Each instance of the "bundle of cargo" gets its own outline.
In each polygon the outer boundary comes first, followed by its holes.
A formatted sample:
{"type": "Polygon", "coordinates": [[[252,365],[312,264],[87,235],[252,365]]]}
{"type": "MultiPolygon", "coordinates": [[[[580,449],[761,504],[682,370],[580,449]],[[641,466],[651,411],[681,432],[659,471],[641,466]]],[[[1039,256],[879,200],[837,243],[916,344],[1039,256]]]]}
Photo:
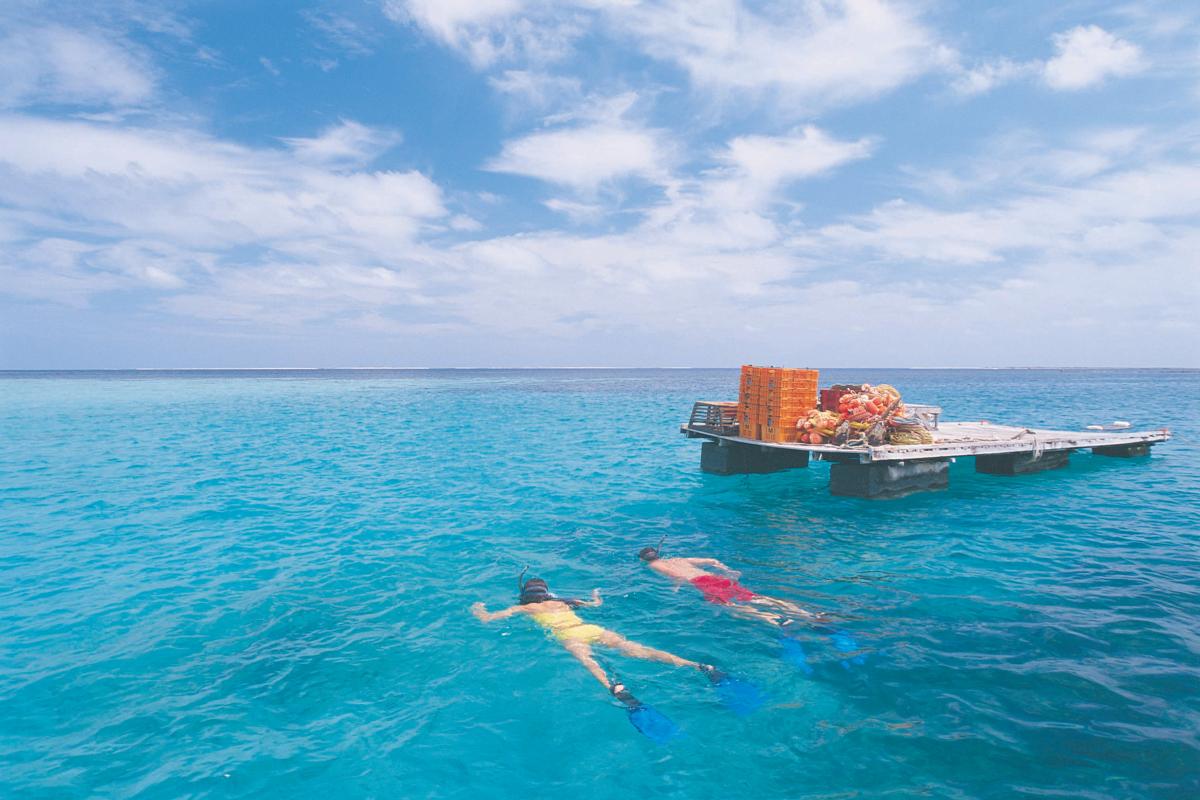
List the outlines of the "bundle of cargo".
{"type": "Polygon", "coordinates": [[[829,411],[837,411],[839,400],[844,395],[860,392],[862,384],[836,384],[828,388],[819,390],[819,409],[829,411]]]}
{"type": "Polygon", "coordinates": [[[831,440],[841,419],[838,413],[831,411],[812,410],[800,423],[798,441],[802,443],[813,444],[825,444],[831,440]]]}
{"type": "Polygon", "coordinates": [[[818,374],[816,370],[744,365],[741,370],[739,393],[739,429],[741,437],[770,442],[796,442],[798,435],[798,422],[816,407],[818,374]]]}
{"type": "Polygon", "coordinates": [[[928,430],[922,422],[915,418],[894,418],[889,422],[888,443],[896,445],[932,444],[935,438],[932,432],[928,430]]]}
{"type": "Polygon", "coordinates": [[[881,445],[887,443],[889,436],[889,423],[894,417],[905,414],[900,394],[895,388],[885,384],[876,385],[862,384],[857,390],[840,393],[836,400],[838,421],[832,436],[821,435],[822,440],[841,445],[881,445]]]}
{"type": "Polygon", "coordinates": [[[893,415],[904,413],[900,394],[894,387],[884,384],[875,385],[863,384],[858,392],[852,392],[841,395],[838,400],[838,411],[844,419],[848,419],[853,423],[869,423],[889,412],[893,415]]]}

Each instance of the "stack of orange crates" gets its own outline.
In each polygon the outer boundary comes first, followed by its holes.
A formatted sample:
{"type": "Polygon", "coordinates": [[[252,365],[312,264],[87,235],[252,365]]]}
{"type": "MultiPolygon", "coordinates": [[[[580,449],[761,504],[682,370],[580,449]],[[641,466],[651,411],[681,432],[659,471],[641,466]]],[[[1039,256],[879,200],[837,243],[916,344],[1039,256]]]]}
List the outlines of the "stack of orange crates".
{"type": "Polygon", "coordinates": [[[817,406],[818,382],[818,370],[743,365],[741,369],[738,410],[739,434],[744,438],[770,442],[795,442],[797,438],[797,422],[817,406]]]}

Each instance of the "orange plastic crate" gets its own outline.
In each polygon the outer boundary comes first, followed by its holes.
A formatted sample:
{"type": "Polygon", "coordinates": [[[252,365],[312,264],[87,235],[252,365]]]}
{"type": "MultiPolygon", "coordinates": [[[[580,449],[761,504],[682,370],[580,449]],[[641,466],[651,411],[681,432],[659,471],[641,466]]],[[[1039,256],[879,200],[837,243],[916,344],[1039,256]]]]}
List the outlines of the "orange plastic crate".
{"type": "Polygon", "coordinates": [[[756,406],[768,409],[786,409],[790,411],[806,411],[811,410],[816,407],[816,402],[815,398],[810,398],[792,399],[790,398],[786,400],[772,401],[760,404],[756,404],[756,406]]]}
{"type": "Polygon", "coordinates": [[[779,426],[772,428],[764,428],[763,441],[779,443],[795,443],[798,437],[798,433],[796,429],[785,426],[779,426]]]}
{"type": "Polygon", "coordinates": [[[753,424],[760,425],[767,421],[767,417],[783,416],[800,418],[816,407],[819,390],[819,374],[817,370],[743,364],[739,373],[739,411],[744,414],[752,409],[758,411],[759,421],[753,424]]]}

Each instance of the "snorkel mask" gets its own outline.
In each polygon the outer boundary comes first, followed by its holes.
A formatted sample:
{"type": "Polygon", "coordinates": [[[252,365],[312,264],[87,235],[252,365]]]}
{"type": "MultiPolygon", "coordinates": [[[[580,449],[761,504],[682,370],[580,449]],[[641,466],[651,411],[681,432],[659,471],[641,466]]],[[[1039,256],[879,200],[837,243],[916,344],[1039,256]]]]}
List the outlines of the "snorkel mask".
{"type": "Polygon", "coordinates": [[[660,556],[660,550],[667,536],[665,533],[660,539],[656,546],[651,547],[649,546],[642,548],[637,555],[640,559],[648,563],[657,560],[660,556]]]}
{"type": "Polygon", "coordinates": [[[519,605],[543,602],[549,600],[557,599],[549,590],[545,579],[534,577],[525,582],[524,577],[528,567],[524,567],[518,577],[519,605]]]}

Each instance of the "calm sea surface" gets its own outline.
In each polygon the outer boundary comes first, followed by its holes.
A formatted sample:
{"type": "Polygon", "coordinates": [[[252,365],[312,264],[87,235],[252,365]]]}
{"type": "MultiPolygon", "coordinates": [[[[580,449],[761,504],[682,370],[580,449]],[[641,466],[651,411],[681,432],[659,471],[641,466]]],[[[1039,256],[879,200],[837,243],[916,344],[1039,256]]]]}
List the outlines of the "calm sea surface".
{"type": "Polygon", "coordinates": [[[1176,433],[1149,458],[1122,460],[1076,453],[1068,470],[1015,478],[975,475],[970,458],[952,466],[950,491],[884,502],[829,497],[827,464],[775,475],[720,477],[699,472],[699,444],[676,433],[693,400],[735,397],[736,371],[534,371],[0,374],[0,798],[79,798],[548,798],[1196,798],[1200,789],[1200,373],[1186,371],[822,371],[822,382],[892,382],[911,400],[942,404],[945,417],[1073,428],[1120,419],[1176,433]],[[561,647],[523,617],[483,626],[466,612],[475,599],[499,609],[513,600],[516,574],[524,564],[563,594],[601,589],[607,602],[583,616],[647,644],[720,665],[757,684],[770,699],[756,714],[735,716],[696,672],[609,655],[606,660],[635,692],[674,720],[686,735],[663,747],[638,734],[611,699],[561,647]],[[730,617],[689,590],[675,592],[636,561],[636,550],[668,533],[667,554],[717,557],[743,571],[746,586],[841,615],[869,657],[846,669],[828,636],[806,634],[812,675],[786,662],[769,627],[730,617]]]}

